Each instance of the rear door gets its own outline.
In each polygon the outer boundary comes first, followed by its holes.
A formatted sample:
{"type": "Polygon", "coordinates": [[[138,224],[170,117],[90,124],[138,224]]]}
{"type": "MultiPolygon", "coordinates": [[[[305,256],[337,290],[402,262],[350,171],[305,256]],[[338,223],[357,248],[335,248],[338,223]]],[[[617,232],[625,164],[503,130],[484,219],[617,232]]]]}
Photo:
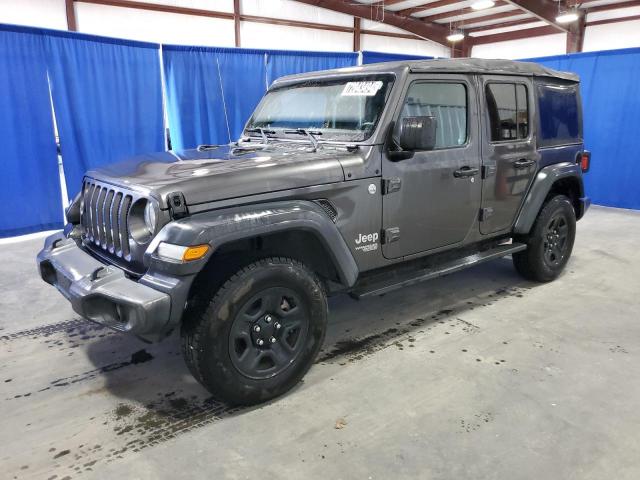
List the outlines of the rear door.
{"type": "Polygon", "coordinates": [[[533,117],[535,110],[533,86],[529,77],[483,76],[482,79],[483,127],[482,157],[483,165],[482,207],[480,215],[480,230],[482,234],[488,234],[508,229],[512,226],[516,215],[537,169],[538,155],[535,142],[533,117]]]}
{"type": "Polygon", "coordinates": [[[463,75],[414,75],[408,82],[396,115],[396,125],[401,124],[404,117],[427,116],[435,117],[437,124],[435,149],[430,151],[416,151],[412,158],[394,161],[387,157],[383,158],[382,174],[389,191],[383,194],[383,230],[386,234],[382,252],[386,258],[397,258],[461,243],[470,232],[476,220],[480,204],[480,148],[478,140],[477,101],[474,78],[463,75]]]}

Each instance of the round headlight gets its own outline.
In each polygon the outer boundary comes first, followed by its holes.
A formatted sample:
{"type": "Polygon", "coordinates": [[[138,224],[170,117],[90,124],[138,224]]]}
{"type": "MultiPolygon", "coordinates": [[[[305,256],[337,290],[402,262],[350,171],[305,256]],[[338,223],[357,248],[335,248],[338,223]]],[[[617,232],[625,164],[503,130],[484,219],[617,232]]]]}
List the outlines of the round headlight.
{"type": "Polygon", "coordinates": [[[144,211],[144,221],[147,228],[150,234],[152,234],[155,232],[157,221],[157,215],[156,210],[151,202],[147,201],[144,211]]]}
{"type": "Polygon", "coordinates": [[[129,212],[128,223],[130,236],[139,244],[145,244],[149,242],[156,231],[157,223],[157,211],[153,203],[145,199],[140,199],[133,204],[129,212]]]}

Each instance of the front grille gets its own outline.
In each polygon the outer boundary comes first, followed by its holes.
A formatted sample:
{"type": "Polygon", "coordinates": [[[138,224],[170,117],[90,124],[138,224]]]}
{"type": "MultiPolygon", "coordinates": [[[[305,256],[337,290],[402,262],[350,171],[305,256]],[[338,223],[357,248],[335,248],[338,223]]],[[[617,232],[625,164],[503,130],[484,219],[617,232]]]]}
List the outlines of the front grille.
{"type": "Polygon", "coordinates": [[[130,253],[128,223],[128,217],[133,200],[132,194],[108,184],[103,184],[90,179],[86,179],[83,188],[83,208],[81,214],[81,222],[85,232],[84,237],[86,241],[116,256],[128,260],[130,253]]]}

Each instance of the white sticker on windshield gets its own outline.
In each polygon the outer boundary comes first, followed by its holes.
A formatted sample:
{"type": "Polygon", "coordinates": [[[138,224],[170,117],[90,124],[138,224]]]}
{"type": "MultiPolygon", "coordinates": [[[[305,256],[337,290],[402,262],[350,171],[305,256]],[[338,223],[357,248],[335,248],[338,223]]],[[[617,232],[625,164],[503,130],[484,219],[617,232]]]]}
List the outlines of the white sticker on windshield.
{"type": "Polygon", "coordinates": [[[348,82],[345,86],[342,92],[341,96],[375,96],[377,92],[381,89],[383,85],[383,81],[362,81],[358,82],[348,82]]]}

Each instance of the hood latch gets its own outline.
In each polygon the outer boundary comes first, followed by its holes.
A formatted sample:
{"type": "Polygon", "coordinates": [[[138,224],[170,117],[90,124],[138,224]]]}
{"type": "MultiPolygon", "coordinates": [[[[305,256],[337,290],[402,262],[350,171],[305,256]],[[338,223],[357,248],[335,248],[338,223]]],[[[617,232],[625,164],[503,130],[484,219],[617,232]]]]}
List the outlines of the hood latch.
{"type": "Polygon", "coordinates": [[[188,216],[189,214],[185,199],[185,198],[182,192],[174,192],[167,195],[167,200],[171,216],[175,220],[188,216]]]}

